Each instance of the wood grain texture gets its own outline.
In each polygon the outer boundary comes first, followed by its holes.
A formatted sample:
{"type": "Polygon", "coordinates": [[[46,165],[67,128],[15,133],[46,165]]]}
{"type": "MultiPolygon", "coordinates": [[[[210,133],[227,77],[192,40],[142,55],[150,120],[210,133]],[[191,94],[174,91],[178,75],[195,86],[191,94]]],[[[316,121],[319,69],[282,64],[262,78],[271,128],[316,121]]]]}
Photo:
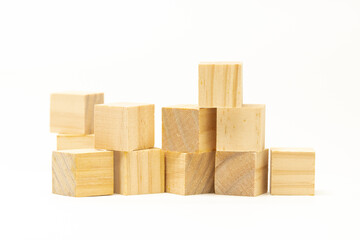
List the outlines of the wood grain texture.
{"type": "Polygon", "coordinates": [[[258,152],[216,152],[215,173],[215,194],[249,196],[257,196],[267,192],[268,172],[268,149],[258,152]]]}
{"type": "Polygon", "coordinates": [[[154,147],[154,104],[128,103],[114,103],[112,104],[103,104],[95,106],[95,147],[98,149],[105,149],[119,151],[129,151],[141,149],[145,149],[154,147]]]}
{"type": "Polygon", "coordinates": [[[57,135],[57,150],[79,149],[91,149],[95,147],[95,138],[94,134],[85,135],[71,134],[61,134],[57,135]]]}
{"type": "Polygon", "coordinates": [[[213,62],[215,63],[199,63],[199,107],[241,107],[243,100],[242,75],[242,63],[238,62],[230,63],[222,62],[224,63],[218,62],[219,63],[213,62]]]}
{"type": "Polygon", "coordinates": [[[139,150],[127,152],[122,152],[118,151],[114,152],[114,189],[115,193],[126,195],[128,195],[158,193],[163,193],[165,184],[165,165],[163,152],[159,149],[153,148],[151,149],[139,150]]]}
{"type": "Polygon", "coordinates": [[[55,93],[51,94],[50,105],[50,131],[55,133],[66,134],[90,134],[94,133],[94,105],[104,103],[104,93],[78,92],[63,92],[61,93],[55,93]]]}
{"type": "Polygon", "coordinates": [[[196,105],[175,105],[177,106],[166,107],[162,109],[162,149],[167,151],[188,152],[202,152],[215,151],[216,147],[216,108],[200,108],[196,105]]]}
{"type": "Polygon", "coordinates": [[[166,180],[166,192],[183,195],[190,195],[208,193],[214,193],[214,178],[215,156],[215,152],[191,153],[183,153],[167,151],[165,152],[166,180]]]}
{"type": "Polygon", "coordinates": [[[310,148],[271,148],[271,153],[270,185],[270,193],[273,195],[314,195],[315,189],[315,151],[310,148]]]}
{"type": "Polygon", "coordinates": [[[104,150],[86,149],[78,149],[74,150],[66,150],[54,151],[52,157],[52,193],[68,196],[81,197],[107,195],[113,194],[114,186],[114,175],[113,152],[104,150]]]}
{"type": "Polygon", "coordinates": [[[216,139],[217,143],[216,145],[217,151],[262,151],[265,147],[265,105],[251,104],[245,104],[240,108],[217,108],[217,134],[216,139]]]}

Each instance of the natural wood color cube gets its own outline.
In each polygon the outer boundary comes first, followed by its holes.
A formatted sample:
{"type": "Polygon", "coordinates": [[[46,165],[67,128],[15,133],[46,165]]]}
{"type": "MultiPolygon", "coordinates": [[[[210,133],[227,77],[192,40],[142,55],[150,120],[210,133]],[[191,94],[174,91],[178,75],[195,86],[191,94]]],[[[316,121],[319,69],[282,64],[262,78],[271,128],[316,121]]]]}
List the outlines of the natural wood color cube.
{"type": "Polygon", "coordinates": [[[55,93],[51,94],[50,105],[50,131],[55,133],[66,134],[92,134],[94,131],[94,105],[104,103],[104,93],[78,92],[63,92],[61,93],[55,93]]]}
{"type": "Polygon", "coordinates": [[[175,105],[177,106],[165,107],[162,110],[162,149],[164,150],[182,152],[200,152],[215,151],[216,147],[216,108],[200,108],[196,105],[175,105]]]}
{"type": "Polygon", "coordinates": [[[217,108],[217,143],[216,145],[217,151],[262,151],[265,147],[265,105],[251,104],[245,104],[240,108],[217,108]]]}
{"type": "Polygon", "coordinates": [[[249,196],[257,196],[267,192],[268,172],[268,149],[258,152],[216,152],[215,173],[215,194],[249,196]]]}
{"type": "Polygon", "coordinates": [[[61,134],[57,135],[57,150],[79,149],[93,149],[95,146],[95,138],[94,134],[85,135],[71,134],[61,134]]]}
{"type": "Polygon", "coordinates": [[[115,151],[114,154],[114,170],[115,174],[114,179],[114,188],[115,193],[126,195],[128,195],[158,193],[163,193],[165,184],[165,166],[163,153],[160,149],[152,148],[153,149],[148,149],[125,152],[115,151]]]}
{"type": "Polygon", "coordinates": [[[241,107],[243,100],[242,73],[242,63],[238,62],[231,63],[221,62],[216,62],[212,63],[199,63],[199,107],[241,107]]]}
{"type": "Polygon", "coordinates": [[[270,182],[270,193],[273,195],[314,195],[315,187],[315,151],[310,148],[271,148],[271,159],[270,182]]]}
{"type": "Polygon", "coordinates": [[[165,152],[166,180],[166,192],[178,194],[183,195],[190,195],[208,193],[214,193],[214,178],[215,156],[215,152],[191,153],[183,153],[167,151],[165,152]]]}
{"type": "Polygon", "coordinates": [[[53,193],[67,196],[82,197],[91,196],[108,195],[113,194],[114,188],[113,152],[111,151],[88,149],[74,149],[72,150],[66,150],[54,151],[52,155],[52,189],[53,193]]]}
{"type": "Polygon", "coordinates": [[[95,147],[99,149],[104,149],[120,151],[129,151],[141,149],[145,149],[154,147],[154,104],[128,103],[114,103],[112,104],[103,104],[95,106],[95,147]]]}

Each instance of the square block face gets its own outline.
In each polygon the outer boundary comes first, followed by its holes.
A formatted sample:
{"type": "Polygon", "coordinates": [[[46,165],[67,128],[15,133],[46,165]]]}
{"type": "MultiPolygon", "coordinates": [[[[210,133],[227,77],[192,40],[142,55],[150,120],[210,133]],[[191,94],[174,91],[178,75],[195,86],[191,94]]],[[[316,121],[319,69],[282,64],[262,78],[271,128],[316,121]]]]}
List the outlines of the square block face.
{"type": "Polygon", "coordinates": [[[314,195],[315,175],[315,153],[313,149],[309,149],[303,148],[304,149],[284,148],[271,148],[271,162],[270,193],[273,195],[314,195]]]}
{"type": "Polygon", "coordinates": [[[216,108],[200,108],[196,105],[176,105],[178,106],[168,107],[162,109],[162,149],[167,151],[188,152],[200,152],[215,151],[216,147],[216,108]]]}
{"type": "Polygon", "coordinates": [[[166,192],[183,195],[190,195],[208,193],[214,193],[214,178],[215,156],[215,152],[193,153],[184,153],[165,151],[165,161],[166,171],[165,175],[166,179],[166,192]]]}
{"type": "Polygon", "coordinates": [[[240,108],[217,108],[217,134],[216,138],[217,142],[217,151],[262,151],[265,147],[265,105],[245,104],[240,108]]]}
{"type": "Polygon", "coordinates": [[[71,92],[66,92],[62,93],[55,93],[51,95],[50,104],[50,131],[55,133],[66,134],[92,134],[94,131],[94,105],[104,103],[104,94],[102,93],[71,92]]]}
{"type": "Polygon", "coordinates": [[[54,151],[52,157],[52,189],[53,193],[68,196],[81,197],[92,196],[109,195],[113,194],[114,186],[113,152],[109,151],[90,149],[77,149],[75,150],[68,150],[54,151]]]}
{"type": "Polygon", "coordinates": [[[108,104],[96,105],[95,110],[95,147],[98,149],[105,149],[119,151],[129,151],[141,149],[145,149],[154,147],[154,104],[122,103],[115,103],[113,104],[108,104]]]}
{"type": "Polygon", "coordinates": [[[243,102],[242,73],[242,63],[199,63],[199,107],[241,107],[243,102]]]}
{"type": "Polygon", "coordinates": [[[267,192],[268,172],[268,148],[260,152],[216,152],[215,173],[215,194],[249,196],[257,196],[267,192]]]}
{"type": "Polygon", "coordinates": [[[125,152],[116,151],[114,154],[114,169],[115,173],[114,188],[115,193],[126,195],[128,195],[158,193],[163,193],[165,184],[165,165],[163,152],[160,149],[155,148],[151,149],[147,149],[125,152]]]}
{"type": "Polygon", "coordinates": [[[91,149],[95,148],[95,138],[94,134],[85,135],[67,134],[61,134],[57,135],[57,150],[79,149],[91,149]]]}

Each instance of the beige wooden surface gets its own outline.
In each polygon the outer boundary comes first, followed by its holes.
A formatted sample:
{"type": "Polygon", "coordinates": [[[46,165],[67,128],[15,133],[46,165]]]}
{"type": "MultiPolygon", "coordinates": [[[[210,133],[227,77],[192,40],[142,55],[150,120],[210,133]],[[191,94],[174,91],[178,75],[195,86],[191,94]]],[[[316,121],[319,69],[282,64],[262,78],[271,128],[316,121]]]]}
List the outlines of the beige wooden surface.
{"type": "Polygon", "coordinates": [[[196,105],[174,105],[176,106],[164,107],[162,110],[162,149],[164,150],[182,152],[198,152],[215,151],[216,147],[216,108],[200,108],[196,105]]]}
{"type": "Polygon", "coordinates": [[[257,196],[267,192],[268,172],[268,149],[258,152],[216,152],[215,173],[215,194],[247,196],[257,196]]]}
{"type": "Polygon", "coordinates": [[[88,149],[78,149],[74,150],[66,150],[54,151],[52,157],[52,189],[53,193],[62,195],[80,197],[105,195],[109,195],[113,194],[114,188],[114,175],[113,152],[111,151],[88,149]]]}
{"type": "Polygon", "coordinates": [[[145,149],[154,147],[154,104],[128,103],[113,103],[111,104],[103,104],[95,106],[95,147],[99,149],[104,149],[120,151],[129,151],[141,149],[145,149]]]}
{"type": "Polygon", "coordinates": [[[57,150],[78,149],[90,149],[95,147],[95,138],[94,134],[83,135],[75,134],[58,134],[57,137],[57,150]]]}
{"type": "Polygon", "coordinates": [[[115,193],[126,195],[128,195],[158,193],[164,192],[165,180],[165,169],[164,156],[161,150],[156,148],[151,148],[153,149],[138,150],[126,152],[114,151],[114,189],[115,193]]]}

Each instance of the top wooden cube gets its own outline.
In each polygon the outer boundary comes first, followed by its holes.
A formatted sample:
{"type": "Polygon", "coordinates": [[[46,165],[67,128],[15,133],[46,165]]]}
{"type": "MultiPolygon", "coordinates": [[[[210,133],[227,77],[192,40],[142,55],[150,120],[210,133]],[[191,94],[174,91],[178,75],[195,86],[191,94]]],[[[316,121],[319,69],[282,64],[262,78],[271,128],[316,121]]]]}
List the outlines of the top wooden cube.
{"type": "Polygon", "coordinates": [[[242,75],[242,63],[219,63],[213,62],[215,63],[199,63],[199,107],[241,107],[243,100],[242,75]]]}
{"type": "Polygon", "coordinates": [[[245,104],[239,108],[217,108],[217,143],[216,145],[217,151],[262,151],[265,147],[265,105],[261,104],[245,104]]]}
{"type": "Polygon", "coordinates": [[[216,151],[216,108],[200,108],[196,105],[174,105],[176,106],[164,107],[162,110],[162,150],[190,153],[188,152],[195,152],[216,151]]]}
{"type": "Polygon", "coordinates": [[[129,151],[150,148],[154,147],[154,104],[128,103],[115,103],[111,104],[103,104],[95,106],[95,148],[119,151],[129,151]]]}
{"type": "Polygon", "coordinates": [[[94,131],[94,105],[104,103],[104,93],[76,92],[64,92],[62,93],[57,93],[51,94],[50,105],[50,131],[55,133],[66,134],[92,134],[94,131]]]}

